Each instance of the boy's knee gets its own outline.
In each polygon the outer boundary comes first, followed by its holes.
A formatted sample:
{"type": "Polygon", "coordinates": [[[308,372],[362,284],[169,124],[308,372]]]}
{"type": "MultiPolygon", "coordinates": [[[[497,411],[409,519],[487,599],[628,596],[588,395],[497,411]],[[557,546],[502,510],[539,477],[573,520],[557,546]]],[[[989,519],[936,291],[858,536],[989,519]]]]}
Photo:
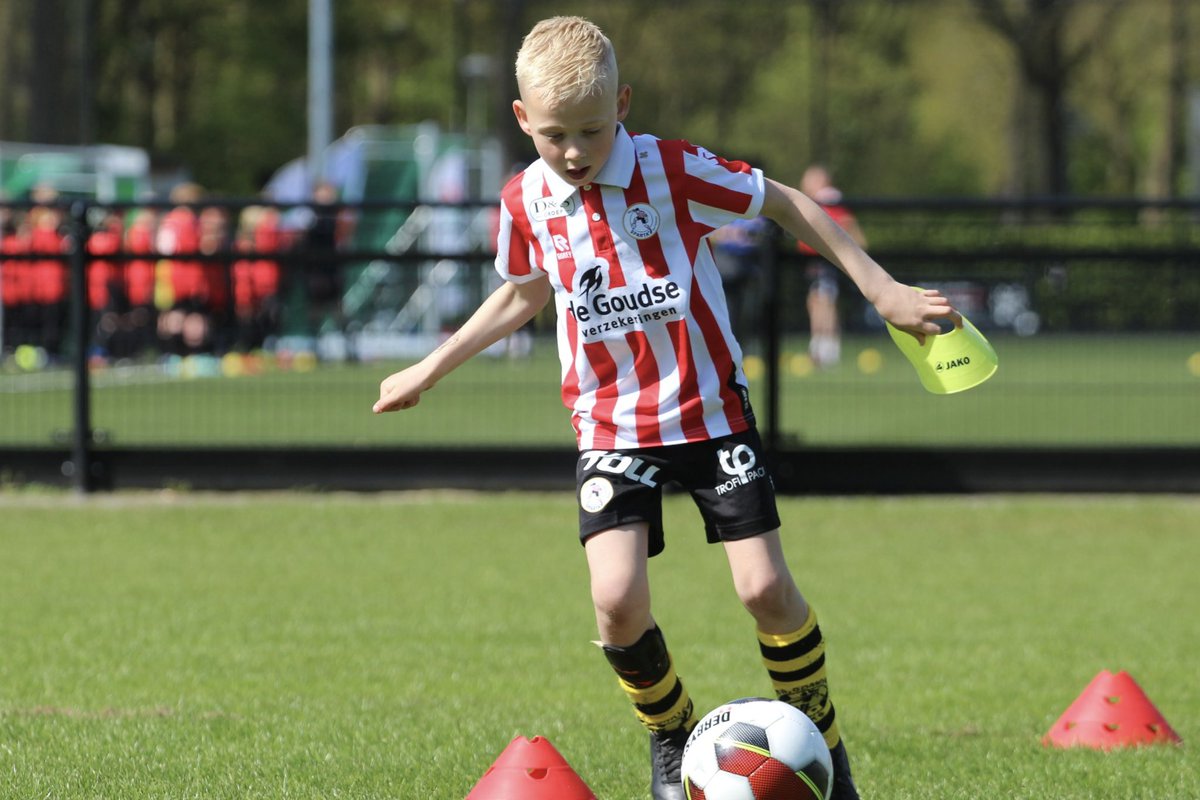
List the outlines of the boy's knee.
{"type": "Polygon", "coordinates": [[[749,613],[757,619],[771,619],[793,615],[804,602],[790,576],[776,573],[756,574],[742,580],[736,588],[740,600],[749,613]]]}
{"type": "Polygon", "coordinates": [[[592,598],[598,624],[603,639],[611,643],[628,644],[643,634],[650,624],[651,620],[648,593],[638,590],[635,586],[619,583],[593,584],[592,598]]]}
{"type": "Polygon", "coordinates": [[[628,618],[645,612],[647,605],[641,597],[640,593],[628,591],[619,586],[593,587],[592,599],[596,614],[614,622],[619,622],[628,618]]]}

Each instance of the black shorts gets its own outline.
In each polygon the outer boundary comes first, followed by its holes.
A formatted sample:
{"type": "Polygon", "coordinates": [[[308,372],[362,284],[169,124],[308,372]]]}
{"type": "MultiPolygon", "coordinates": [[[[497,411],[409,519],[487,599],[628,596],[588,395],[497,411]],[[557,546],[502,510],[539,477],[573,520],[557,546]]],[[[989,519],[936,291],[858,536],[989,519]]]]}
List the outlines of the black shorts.
{"type": "Polygon", "coordinates": [[[780,527],[773,485],[758,432],[753,428],[744,432],[708,441],[662,447],[622,450],[593,450],[581,452],[577,465],[577,496],[580,506],[580,541],[602,531],[639,522],[649,522],[649,556],[654,556],[663,551],[662,494],[664,484],[675,481],[690,493],[704,520],[707,540],[712,543],[745,539],[780,527]]]}

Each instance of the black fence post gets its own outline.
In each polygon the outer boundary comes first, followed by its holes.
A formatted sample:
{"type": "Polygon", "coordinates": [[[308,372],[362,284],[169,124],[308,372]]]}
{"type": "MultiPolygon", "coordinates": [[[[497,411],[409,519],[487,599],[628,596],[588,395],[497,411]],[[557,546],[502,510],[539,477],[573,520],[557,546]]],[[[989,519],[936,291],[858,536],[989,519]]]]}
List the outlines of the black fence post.
{"type": "Polygon", "coordinates": [[[71,479],[75,490],[82,494],[90,493],[93,487],[91,454],[92,436],[90,413],[90,389],[88,365],[89,333],[89,311],[87,299],[87,204],[81,200],[70,205],[69,216],[70,321],[69,326],[72,337],[72,364],[74,376],[72,448],[71,460],[63,464],[64,474],[71,479]]]}

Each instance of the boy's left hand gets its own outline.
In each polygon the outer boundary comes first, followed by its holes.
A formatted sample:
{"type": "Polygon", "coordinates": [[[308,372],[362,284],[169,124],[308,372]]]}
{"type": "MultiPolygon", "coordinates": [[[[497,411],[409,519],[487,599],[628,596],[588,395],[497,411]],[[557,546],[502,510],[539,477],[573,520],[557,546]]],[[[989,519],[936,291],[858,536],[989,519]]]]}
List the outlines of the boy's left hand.
{"type": "Polygon", "coordinates": [[[934,335],[943,332],[937,320],[950,319],[956,327],[961,325],[962,316],[937,289],[914,290],[911,286],[893,281],[880,294],[873,305],[884,319],[898,329],[913,335],[924,346],[926,335],[934,335]]]}
{"type": "Polygon", "coordinates": [[[412,408],[419,403],[422,392],[432,388],[432,383],[418,364],[390,375],[381,382],[379,399],[372,407],[375,414],[412,408]]]}

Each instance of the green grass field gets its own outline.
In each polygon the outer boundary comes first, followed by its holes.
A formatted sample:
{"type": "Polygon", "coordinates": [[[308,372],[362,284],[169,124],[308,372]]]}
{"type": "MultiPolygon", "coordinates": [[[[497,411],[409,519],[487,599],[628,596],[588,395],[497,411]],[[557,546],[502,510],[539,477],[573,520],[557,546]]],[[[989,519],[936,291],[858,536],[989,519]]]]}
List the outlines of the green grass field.
{"type": "MultiPolygon", "coordinates": [[[[885,334],[847,338],[842,365],[829,371],[805,372],[803,340],[792,340],[784,347],[780,418],[785,438],[821,445],[1030,445],[1200,446],[1200,336],[993,336],[1001,364],[998,373],[985,385],[960,395],[934,397],[922,389],[914,372],[885,334]],[[867,373],[858,368],[859,355],[870,348],[879,356],[879,370],[867,373]]],[[[240,377],[166,378],[152,372],[133,375],[97,373],[92,394],[94,426],[111,446],[230,446],[263,445],[374,446],[575,445],[568,414],[559,401],[557,364],[553,342],[542,340],[529,360],[479,357],[443,381],[414,411],[381,419],[369,412],[381,379],[401,364],[322,365],[310,372],[272,370],[240,377]]],[[[69,374],[13,374],[0,374],[0,446],[46,446],[67,440],[72,414],[69,374]]],[[[765,385],[760,377],[751,384],[758,412],[766,413],[765,385]]]]}
{"type": "MultiPolygon", "coordinates": [[[[257,495],[118,494],[92,498],[29,490],[0,494],[0,796],[7,798],[462,798],[515,735],[547,736],[602,800],[647,797],[646,744],[604,659],[589,641],[595,634],[569,494],[257,495]]],[[[1200,683],[1200,615],[1195,596],[1195,565],[1200,555],[1200,500],[1174,497],[786,499],[781,503],[789,558],[827,633],[832,689],[865,798],[938,798],[1200,798],[1200,683]],[[1043,749],[1039,738],[1101,669],[1128,670],[1183,738],[1185,744],[1108,752],[1043,749]]],[[[750,621],[734,598],[720,549],[704,545],[689,501],[671,496],[667,507],[668,550],[651,565],[657,611],[681,673],[702,711],[730,698],[769,692],[750,621]]]]}

